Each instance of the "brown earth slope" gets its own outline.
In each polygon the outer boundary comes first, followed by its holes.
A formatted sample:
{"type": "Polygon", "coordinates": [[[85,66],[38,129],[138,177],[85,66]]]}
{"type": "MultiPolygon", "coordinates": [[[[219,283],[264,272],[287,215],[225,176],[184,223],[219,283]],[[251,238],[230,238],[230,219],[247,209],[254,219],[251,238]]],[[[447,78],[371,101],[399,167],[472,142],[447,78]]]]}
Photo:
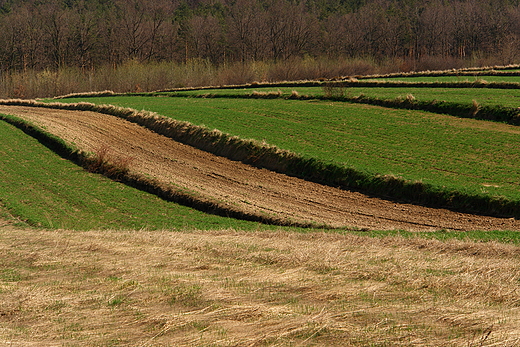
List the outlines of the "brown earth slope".
{"type": "Polygon", "coordinates": [[[330,226],[378,229],[402,229],[416,231],[426,231],[442,229],[463,230],[496,230],[501,229],[520,230],[520,221],[458,213],[442,209],[435,209],[372,198],[357,192],[346,191],[310,182],[250,166],[211,154],[177,142],[122,119],[104,114],[84,111],[73,111],[20,106],[2,106],[0,113],[17,115],[38,125],[84,151],[93,152],[102,147],[109,148],[114,156],[132,158],[130,165],[131,171],[189,191],[251,214],[263,214],[294,221],[309,221],[330,226]]]}

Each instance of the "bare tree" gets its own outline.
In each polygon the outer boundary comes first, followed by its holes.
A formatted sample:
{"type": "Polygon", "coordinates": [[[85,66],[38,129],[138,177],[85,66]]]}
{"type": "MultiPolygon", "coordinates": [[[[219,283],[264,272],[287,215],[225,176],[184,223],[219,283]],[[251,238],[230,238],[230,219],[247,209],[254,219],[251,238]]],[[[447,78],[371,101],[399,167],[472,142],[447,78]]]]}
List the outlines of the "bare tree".
{"type": "Polygon", "coordinates": [[[419,26],[420,30],[419,34],[420,54],[422,56],[433,56],[446,57],[452,54],[454,46],[453,38],[455,35],[455,17],[453,7],[445,4],[443,1],[436,1],[427,6],[421,14],[419,26]]]}
{"type": "Polygon", "coordinates": [[[237,0],[230,5],[227,14],[228,32],[227,36],[229,42],[233,47],[237,60],[244,61],[251,60],[255,61],[264,58],[263,52],[266,44],[266,35],[267,29],[265,25],[265,12],[256,0],[237,0]]]}
{"type": "Polygon", "coordinates": [[[305,10],[305,3],[293,4],[285,0],[273,0],[266,12],[267,40],[268,46],[270,50],[270,56],[275,60],[283,60],[302,53],[311,45],[311,39],[318,28],[317,21],[305,10]]]}
{"type": "Polygon", "coordinates": [[[447,61],[493,57],[496,61],[515,62],[520,58],[517,42],[520,38],[520,10],[517,0],[326,0],[43,0],[8,0],[0,3],[0,67],[5,70],[33,68],[37,69],[76,66],[88,68],[106,64],[120,64],[130,59],[142,61],[186,61],[191,58],[201,58],[216,64],[223,62],[268,60],[285,61],[304,56],[336,58],[341,57],[370,57],[382,60],[387,57],[416,61],[430,59],[447,61]]]}
{"type": "Polygon", "coordinates": [[[37,51],[39,51],[41,40],[34,36],[35,32],[34,18],[27,6],[23,6],[15,11],[3,16],[0,22],[0,49],[2,70],[20,70],[34,67],[34,62],[32,58],[38,55],[37,51]]]}
{"type": "Polygon", "coordinates": [[[501,49],[500,54],[503,58],[503,64],[511,64],[520,61],[520,46],[517,44],[520,40],[520,5],[515,6],[507,9],[506,18],[507,18],[504,30],[505,34],[501,44],[501,49]]]}
{"type": "Polygon", "coordinates": [[[66,7],[62,6],[57,2],[48,2],[37,7],[36,17],[41,25],[41,29],[44,35],[44,41],[49,58],[56,69],[66,65],[67,61],[67,57],[69,53],[68,46],[70,42],[71,34],[72,30],[71,25],[73,15],[72,10],[66,7]]]}
{"type": "Polygon", "coordinates": [[[352,32],[354,42],[356,43],[353,48],[359,56],[368,55],[378,57],[382,56],[386,53],[385,48],[388,43],[388,36],[386,33],[385,22],[387,22],[385,14],[388,4],[385,0],[381,0],[367,5],[361,8],[352,19],[349,24],[349,28],[352,32]]]}
{"type": "Polygon", "coordinates": [[[131,59],[144,60],[148,60],[153,59],[158,51],[158,42],[162,41],[162,35],[171,33],[171,19],[175,6],[175,2],[164,0],[115,0],[113,23],[111,27],[112,44],[119,49],[112,53],[118,56],[123,56],[121,60],[131,59]]]}
{"type": "Polygon", "coordinates": [[[76,65],[82,68],[91,68],[100,63],[103,59],[102,52],[103,52],[102,41],[102,16],[99,10],[88,1],[82,0],[76,3],[75,10],[71,17],[72,29],[70,47],[72,58],[76,65]]]}
{"type": "Polygon", "coordinates": [[[224,38],[221,26],[218,19],[211,15],[206,15],[204,16],[195,16],[189,21],[191,30],[190,36],[194,55],[198,58],[208,59],[212,62],[216,64],[223,61],[223,47],[222,43],[224,38]]]}

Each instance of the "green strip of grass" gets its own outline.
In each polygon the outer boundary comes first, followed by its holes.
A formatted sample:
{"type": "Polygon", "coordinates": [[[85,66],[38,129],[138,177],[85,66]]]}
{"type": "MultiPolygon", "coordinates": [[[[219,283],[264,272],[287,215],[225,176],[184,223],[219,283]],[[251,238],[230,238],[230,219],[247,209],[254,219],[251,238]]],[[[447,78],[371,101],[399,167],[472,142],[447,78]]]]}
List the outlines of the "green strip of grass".
{"type": "Polygon", "coordinates": [[[375,87],[373,88],[347,88],[345,92],[352,96],[364,95],[368,97],[389,100],[399,98],[403,98],[410,94],[414,96],[417,101],[431,102],[432,101],[439,101],[464,104],[471,104],[473,100],[477,101],[481,106],[493,106],[516,107],[520,106],[520,89],[514,89],[507,90],[501,89],[485,89],[481,88],[477,89],[469,88],[416,88],[412,87],[392,88],[383,88],[375,87]]]}
{"type": "Polygon", "coordinates": [[[491,82],[500,83],[520,83],[520,76],[516,75],[515,76],[503,75],[477,75],[473,76],[469,75],[455,75],[451,76],[420,76],[392,77],[388,77],[369,79],[363,79],[363,81],[394,82],[398,81],[411,82],[429,82],[449,83],[458,82],[481,83],[491,82]]]}
{"type": "MultiPolygon", "coordinates": [[[[466,105],[471,105],[474,99],[482,106],[520,107],[520,89],[497,89],[475,88],[420,88],[412,86],[394,87],[375,86],[373,87],[346,87],[342,90],[346,98],[354,98],[362,95],[368,98],[387,100],[392,100],[405,98],[409,95],[413,95],[416,101],[431,102],[435,101],[439,102],[456,103],[466,105]]],[[[190,96],[217,95],[216,96],[233,98],[233,97],[250,95],[254,91],[266,93],[280,91],[283,97],[289,97],[294,90],[301,96],[313,96],[319,98],[324,97],[324,92],[322,87],[300,87],[288,88],[266,87],[251,89],[244,88],[232,89],[219,89],[203,90],[181,91],[163,94],[164,95],[185,97],[190,96]]]]}
{"type": "Polygon", "coordinates": [[[207,214],[175,203],[165,201],[153,195],[110,180],[100,175],[89,173],[71,162],[60,157],[33,138],[11,125],[0,121],[0,198],[0,202],[11,215],[31,225],[48,228],[62,228],[79,230],[100,229],[201,229],[208,230],[234,228],[245,230],[270,227],[249,222],[207,214]]]}
{"type": "Polygon", "coordinates": [[[438,231],[429,233],[429,232],[420,233],[403,231],[368,231],[364,232],[352,231],[348,232],[372,237],[403,236],[401,237],[410,238],[419,237],[429,239],[434,239],[443,241],[456,240],[469,240],[479,242],[491,242],[495,241],[503,243],[507,243],[520,244],[520,234],[516,231],[460,231],[440,230],[438,231]]]}

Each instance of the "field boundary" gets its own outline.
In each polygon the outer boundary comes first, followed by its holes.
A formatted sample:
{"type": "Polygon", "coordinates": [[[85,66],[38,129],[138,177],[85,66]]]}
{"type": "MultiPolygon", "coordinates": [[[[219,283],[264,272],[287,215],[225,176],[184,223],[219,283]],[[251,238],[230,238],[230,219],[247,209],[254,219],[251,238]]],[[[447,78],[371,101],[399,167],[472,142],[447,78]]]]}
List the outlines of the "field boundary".
{"type": "MultiPolygon", "coordinates": [[[[97,105],[85,102],[74,104],[48,103],[26,100],[2,100],[1,104],[76,110],[92,111],[116,116],[138,124],[169,138],[214,154],[251,165],[311,181],[348,190],[357,190],[381,198],[402,202],[407,202],[432,207],[440,207],[458,211],[500,217],[511,217],[520,218],[520,201],[514,201],[501,197],[471,194],[445,189],[420,182],[407,180],[390,175],[376,175],[356,169],[325,162],[315,158],[309,158],[254,140],[244,140],[217,130],[212,130],[186,122],[181,122],[152,112],[140,111],[108,105],[97,105]]],[[[140,186],[141,181],[133,182],[128,178],[129,185],[140,186]]]]}
{"type": "MultiPolygon", "coordinates": [[[[167,93],[191,91],[242,89],[269,88],[312,87],[322,87],[331,84],[341,85],[346,88],[351,87],[371,87],[390,88],[403,87],[426,88],[473,88],[504,89],[520,89],[520,83],[516,82],[489,82],[479,79],[472,81],[442,82],[426,82],[392,81],[366,81],[363,79],[376,78],[385,78],[383,77],[369,77],[362,76],[358,77],[349,77],[342,79],[317,81],[309,80],[278,82],[261,82],[233,85],[201,86],[202,87],[184,87],[164,89],[148,92],[119,93],[108,90],[96,92],[86,92],[72,93],[53,97],[54,100],[61,99],[82,97],[121,96],[127,95],[138,96],[153,96],[158,94],[167,93]]],[[[400,77],[398,75],[389,77],[388,78],[400,77]]]]}
{"type": "Polygon", "coordinates": [[[504,66],[496,66],[474,67],[456,69],[438,70],[411,71],[409,72],[399,72],[384,74],[378,74],[366,75],[359,77],[364,79],[373,78],[383,78],[406,77],[430,77],[453,76],[520,76],[520,64],[511,64],[504,66]]]}

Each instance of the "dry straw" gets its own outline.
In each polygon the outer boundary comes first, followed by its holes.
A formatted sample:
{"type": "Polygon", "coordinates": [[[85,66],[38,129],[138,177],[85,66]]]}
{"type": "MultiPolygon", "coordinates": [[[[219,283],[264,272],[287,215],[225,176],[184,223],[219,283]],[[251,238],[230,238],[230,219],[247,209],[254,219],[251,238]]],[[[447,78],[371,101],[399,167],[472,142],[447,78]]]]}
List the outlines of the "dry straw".
{"type": "Polygon", "coordinates": [[[149,346],[424,346],[518,346],[520,321],[518,280],[520,267],[519,248],[513,245],[459,241],[444,242],[415,238],[388,237],[381,239],[345,234],[322,233],[213,231],[89,231],[85,232],[3,228],[0,233],[6,245],[0,255],[0,260],[10,267],[1,273],[2,294],[0,344],[49,346],[63,344],[149,346]]]}

